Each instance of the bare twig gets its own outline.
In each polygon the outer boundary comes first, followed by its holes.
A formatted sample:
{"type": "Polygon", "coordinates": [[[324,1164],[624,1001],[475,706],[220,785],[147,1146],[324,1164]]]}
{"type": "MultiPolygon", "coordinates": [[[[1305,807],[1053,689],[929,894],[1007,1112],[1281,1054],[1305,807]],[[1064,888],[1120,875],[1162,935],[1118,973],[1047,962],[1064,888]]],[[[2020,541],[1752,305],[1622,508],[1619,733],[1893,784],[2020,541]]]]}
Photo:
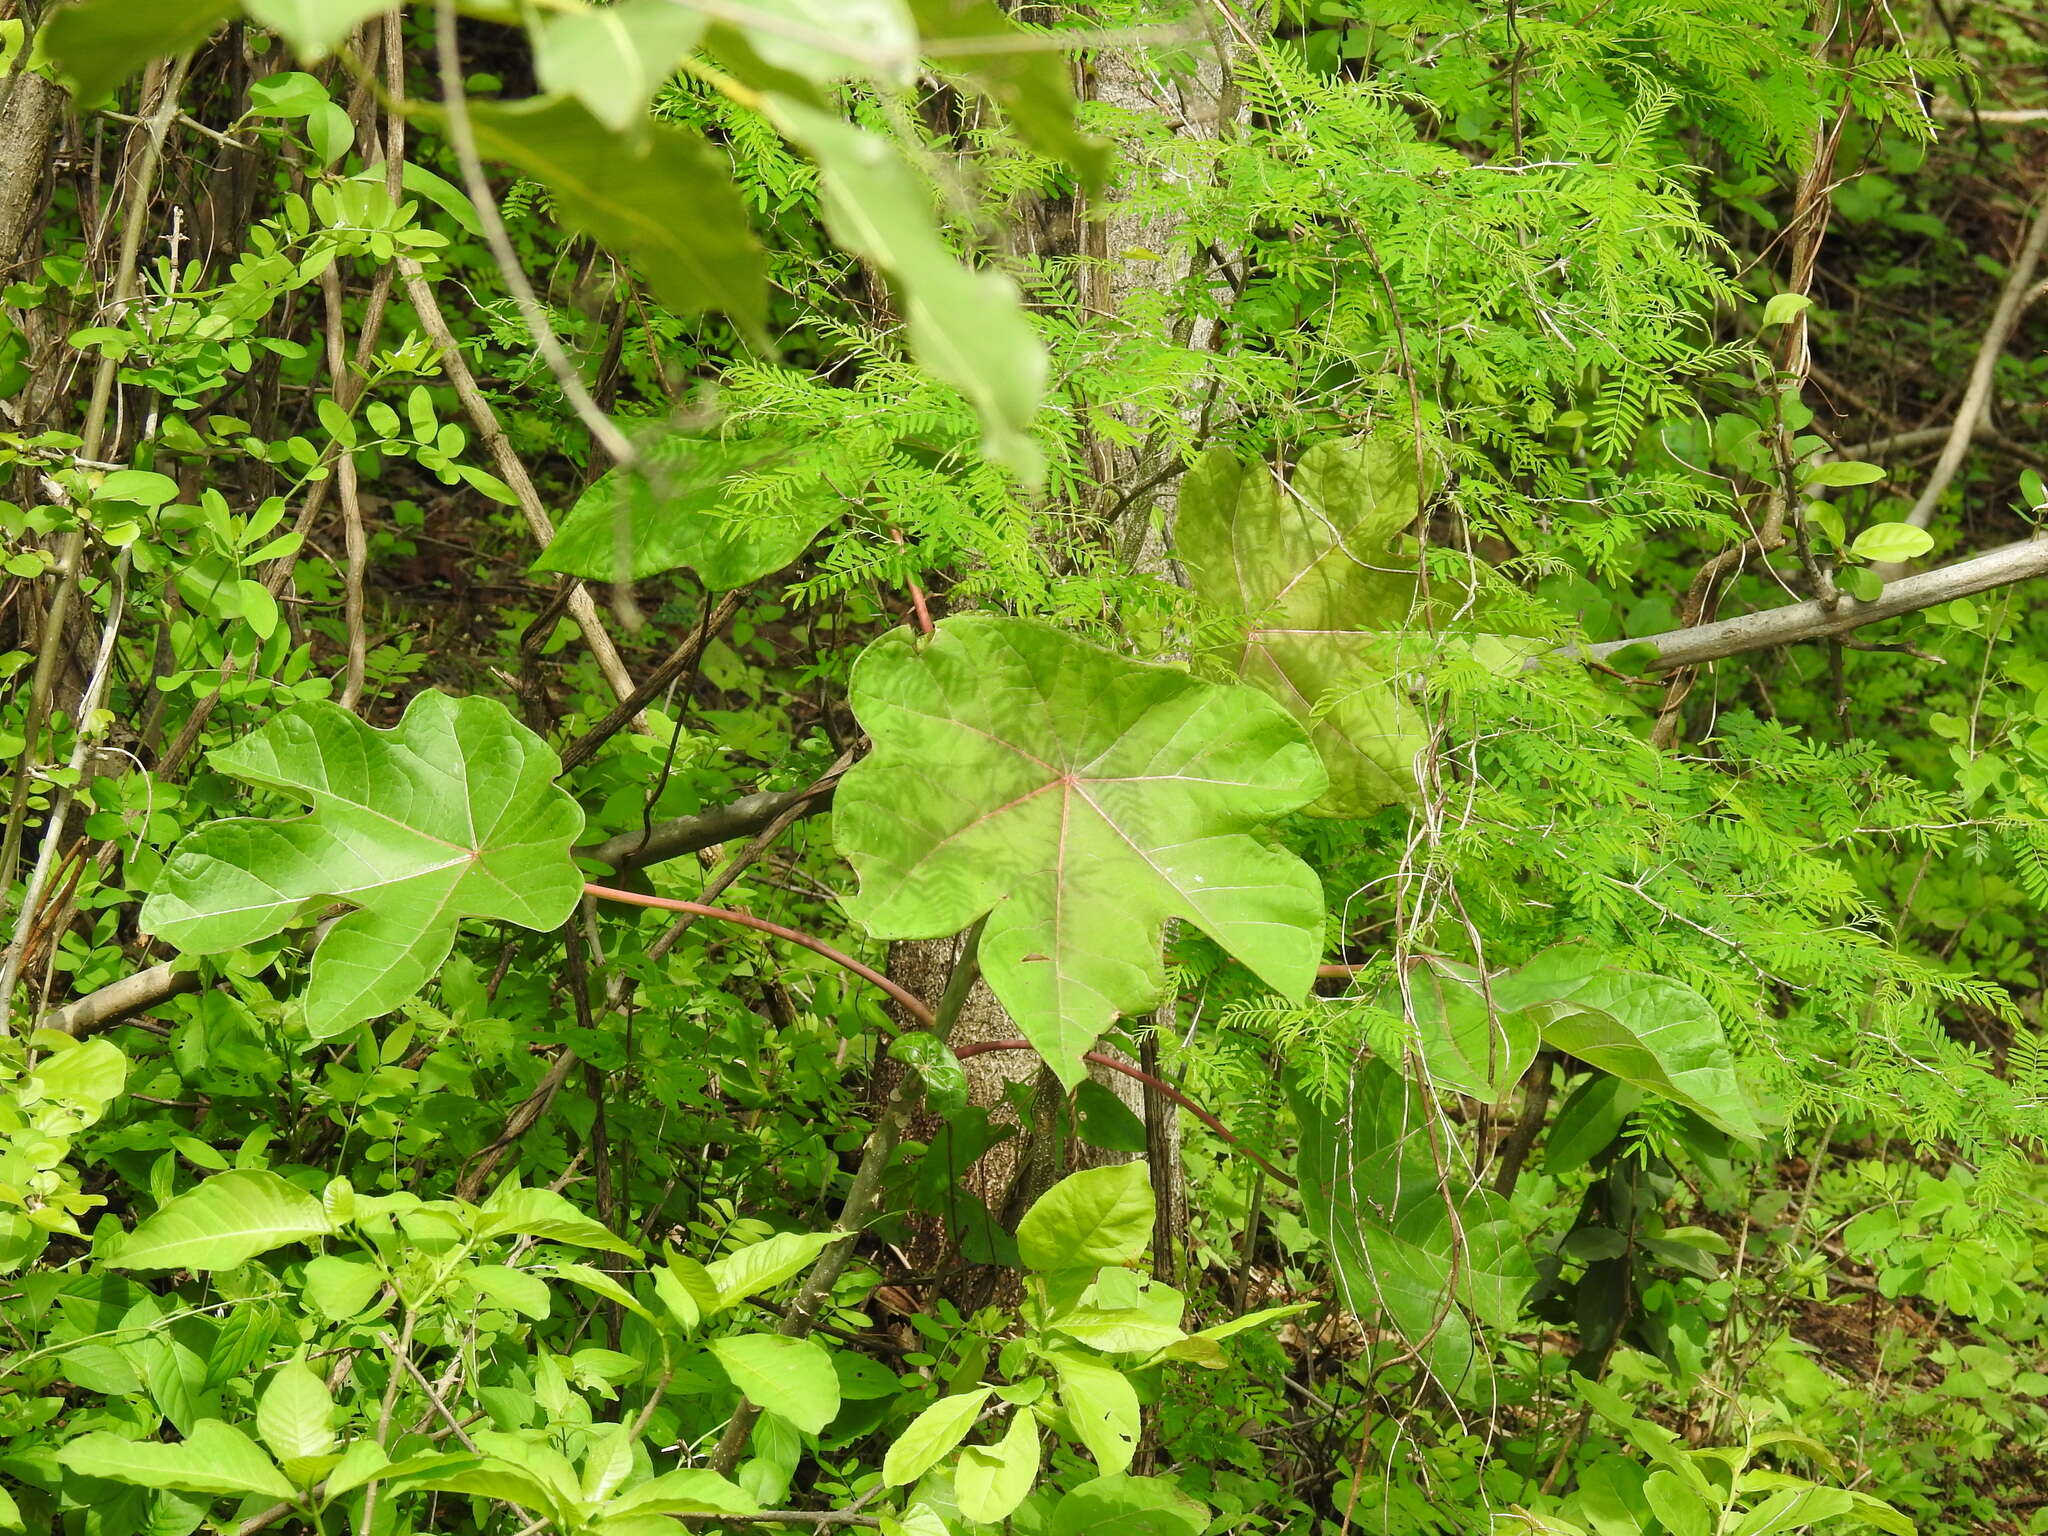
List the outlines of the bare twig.
{"type": "MultiPolygon", "coordinates": [[[[914,1073],[903,1073],[877,1119],[832,1231],[844,1238],[823,1250],[788,1307],[778,1331],[784,1337],[807,1338],[851,1258],[856,1235],[869,1223],[880,1203],[884,1177],[922,1096],[921,1079],[914,1073]]],[[[984,920],[977,920],[969,929],[936,1009],[912,997],[904,1006],[922,1028],[944,1040],[950,1032],[979,972],[978,949],[984,920]]],[[[746,1444],[759,1409],[743,1396],[709,1458],[711,1468],[722,1475],[730,1474],[746,1444]]],[[[887,983],[893,997],[902,992],[894,983],[887,983]]]]}
{"type": "MultiPolygon", "coordinates": [[[[40,751],[42,729],[48,714],[71,605],[79,586],[86,557],[86,531],[82,520],[59,543],[56,562],[58,582],[47,612],[21,733],[24,742],[13,769],[14,781],[4,832],[0,832],[0,907],[4,907],[20,852],[29,792],[40,751]]],[[[179,97],[190,62],[189,53],[174,61],[160,87],[157,105],[144,126],[144,139],[127,180],[122,206],[122,239],[107,309],[110,317],[119,318],[136,296],[141,241],[162,162],[165,137],[178,112],[179,97]]],[[[95,370],[79,451],[84,459],[101,459],[106,442],[107,417],[119,363],[118,353],[110,349],[103,353],[95,370]]]]}
{"type": "Polygon", "coordinates": [[[2044,198],[2012,266],[1978,350],[1963,397],[1941,455],[1905,522],[1924,529],[1931,521],[1938,503],[1959,469],[1977,430],[1988,421],[1996,366],[2030,297],[2029,288],[2048,242],[2048,196],[2044,198]]]}
{"type": "Polygon", "coordinates": [[[547,312],[534,291],[506,229],[476,147],[464,87],[457,35],[457,10],[453,0],[439,0],[436,19],[436,49],[448,137],[487,244],[544,362],[593,440],[617,465],[630,466],[639,462],[637,449],[592,397],[557,336],[547,312]]]}
{"type": "MultiPolygon", "coordinates": [[[[132,553],[124,548],[114,563],[111,594],[92,671],[79,706],[75,742],[69,759],[67,781],[59,787],[49,810],[36,861],[26,886],[16,927],[0,963],[0,1035],[8,1034],[12,995],[43,898],[56,863],[63,830],[94,749],[94,741],[104,727],[95,722],[112,668],[126,605],[127,579],[132,553]]],[[[24,782],[31,774],[26,762],[15,770],[24,782]]]]}
{"type": "MultiPolygon", "coordinates": [[[[418,262],[402,259],[398,268],[409,299],[429,340],[434,344],[446,374],[500,478],[511,489],[532,535],[543,546],[554,539],[554,526],[529,472],[508,440],[496,412],[478,384],[418,262]]],[[[633,695],[636,687],[600,617],[590,592],[580,584],[569,598],[569,611],[614,695],[622,700],[633,695]]]]}
{"type": "Polygon", "coordinates": [[[621,698],[618,704],[580,736],[562,749],[560,758],[564,773],[592,757],[601,745],[665,691],[677,677],[694,668],[710,639],[716,636],[737,611],[745,594],[737,590],[724,593],[676,648],[641,683],[621,698]]]}

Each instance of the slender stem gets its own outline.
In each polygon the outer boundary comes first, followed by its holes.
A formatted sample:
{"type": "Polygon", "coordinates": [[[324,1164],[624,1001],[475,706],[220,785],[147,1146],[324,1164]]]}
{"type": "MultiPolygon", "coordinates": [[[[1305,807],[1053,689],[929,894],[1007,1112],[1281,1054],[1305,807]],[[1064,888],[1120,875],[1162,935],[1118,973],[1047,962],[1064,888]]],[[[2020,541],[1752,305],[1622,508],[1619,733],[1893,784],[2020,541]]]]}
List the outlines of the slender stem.
{"type": "MultiPolygon", "coordinates": [[[[868,1223],[880,1201],[884,1177],[923,1093],[917,1075],[907,1072],[898,1082],[877,1120],[833,1230],[846,1238],[823,1250],[790,1306],[778,1331],[785,1337],[807,1337],[854,1252],[853,1238],[868,1223]]],[[[913,999],[915,1008],[905,1005],[925,1030],[943,1040],[951,1030],[979,972],[978,951],[985,917],[969,927],[936,1011],[913,999]]],[[[747,1442],[759,1409],[743,1396],[709,1459],[713,1471],[730,1474],[747,1442]]],[[[909,996],[890,982],[892,995],[909,996]]]]}
{"type": "MultiPolygon", "coordinates": [[[[1270,1163],[1234,1133],[1215,1115],[1169,1083],[1137,1066],[1100,1052],[1084,1052],[1082,1059],[1136,1080],[1193,1114],[1209,1128],[1248,1158],[1269,1176],[1289,1188],[1299,1188],[1296,1180],[1270,1163]]],[[[957,1048],[955,1053],[962,1061],[987,1052],[1034,1050],[1036,1046],[1028,1039],[1018,1038],[967,1043],[957,1048]]]]}
{"type": "MultiPolygon", "coordinates": [[[[66,626],[86,558],[85,529],[81,513],[79,524],[64,536],[57,554],[58,585],[48,609],[22,729],[23,745],[13,770],[14,783],[4,832],[0,832],[0,907],[4,907],[20,852],[29,794],[55,681],[57,657],[63,647],[66,626]]],[[[142,234],[161,165],[164,140],[178,112],[178,100],[190,62],[190,54],[177,58],[163,83],[157,108],[146,123],[144,143],[127,184],[122,213],[122,241],[107,310],[114,319],[122,315],[135,295],[142,234]]],[[[104,351],[96,368],[79,453],[85,459],[100,459],[105,443],[107,413],[120,362],[116,351],[104,351]]]]}
{"type": "MultiPolygon", "coordinates": [[[[75,800],[77,784],[83,774],[101,729],[95,722],[112,668],[125,608],[131,551],[123,548],[113,567],[113,587],[93,669],[80,703],[75,742],[67,765],[70,781],[62,786],[53,800],[34,867],[26,887],[17,924],[0,966],[0,1036],[9,1033],[12,996],[52,871],[56,865],[63,830],[75,800]]],[[[26,779],[30,766],[25,762],[16,770],[26,779]]]]}
{"type": "Polygon", "coordinates": [[[437,8],[437,52],[448,138],[489,248],[539,352],[568,401],[596,443],[615,463],[626,467],[638,462],[639,455],[633,444],[593,399],[555,332],[547,312],[533,290],[506,229],[479,156],[469,116],[457,40],[457,10],[454,0],[441,0],[437,8]]]}
{"type": "Polygon", "coordinates": [[[600,899],[718,919],[749,927],[812,950],[882,989],[924,1028],[933,1028],[934,1014],[921,1000],[882,973],[820,939],[796,929],[745,912],[679,899],[645,895],[587,883],[584,892],[600,899]]]}

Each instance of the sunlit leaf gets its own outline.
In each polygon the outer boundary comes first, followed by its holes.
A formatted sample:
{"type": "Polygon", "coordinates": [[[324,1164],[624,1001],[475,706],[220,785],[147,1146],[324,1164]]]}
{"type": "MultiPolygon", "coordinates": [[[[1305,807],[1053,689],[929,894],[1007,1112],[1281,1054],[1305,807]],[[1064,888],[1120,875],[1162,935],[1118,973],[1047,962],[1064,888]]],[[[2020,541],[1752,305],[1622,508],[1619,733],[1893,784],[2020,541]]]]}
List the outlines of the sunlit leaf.
{"type": "Polygon", "coordinates": [[[1934,539],[1925,529],[1903,522],[1887,522],[1868,526],[1860,532],[1850,547],[1850,553],[1859,558],[1885,563],[1898,562],[1917,558],[1929,552],[1934,546],[1934,539]]]}
{"type": "Polygon", "coordinates": [[[238,1169],[217,1174],[169,1201],[117,1243],[105,1261],[118,1269],[230,1269],[284,1244],[330,1234],[334,1226],[318,1198],[268,1170],[238,1169]]]}
{"type": "Polygon", "coordinates": [[[849,910],[879,938],[949,936],[988,912],[979,954],[991,987],[1065,1082],[1081,1078],[1081,1054],[1120,1015],[1152,1006],[1164,981],[1159,942],[1166,918],[1183,917],[1209,934],[1278,991],[1299,997],[1311,981],[1323,935],[1319,881],[1304,863],[1254,836],[1255,829],[1320,794],[1324,776],[1300,730],[1279,706],[1252,689],[1206,683],[1171,668],[1138,664],[1038,623],[972,614],[947,619],[927,639],[900,629],[873,643],[854,666],[850,699],[875,748],[842,779],[835,799],[835,837],[861,878],[849,910]]]}
{"type": "Polygon", "coordinates": [[[57,1459],[70,1470],[88,1476],[145,1487],[216,1496],[258,1495],[273,1499],[290,1499],[296,1494],[292,1484],[245,1433],[220,1419],[200,1420],[183,1442],[130,1441],[100,1430],[67,1442],[57,1453],[57,1459]]]}
{"type": "Polygon", "coordinates": [[[583,823],[579,807],[552,782],[559,766],[549,749],[493,699],[461,699],[430,691],[416,696],[397,727],[380,731],[330,702],[304,704],[209,756],[216,771],[288,795],[311,809],[300,819],[232,819],[207,823],[179,844],[143,909],[142,926],[189,953],[220,953],[256,942],[334,900],[359,908],[335,924],[316,950],[305,1006],[308,1028],[323,1037],[394,1008],[417,992],[445,958],[463,917],[493,918],[535,929],[556,928],[572,910],[582,883],[567,853],[583,823]]]}
{"type": "Polygon", "coordinates": [[[820,1433],[838,1414],[841,1402],[839,1381],[828,1352],[815,1341],[772,1334],[740,1334],[710,1340],[707,1346],[739,1389],[752,1401],[808,1433],[820,1433]]]}

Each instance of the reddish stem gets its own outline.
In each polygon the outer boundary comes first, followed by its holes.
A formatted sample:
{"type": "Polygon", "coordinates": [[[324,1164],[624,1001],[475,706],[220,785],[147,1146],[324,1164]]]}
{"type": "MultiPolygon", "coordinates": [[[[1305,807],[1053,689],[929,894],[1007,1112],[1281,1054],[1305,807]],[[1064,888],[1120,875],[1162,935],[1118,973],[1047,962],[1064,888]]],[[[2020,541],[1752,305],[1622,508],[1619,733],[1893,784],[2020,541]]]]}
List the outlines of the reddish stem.
{"type": "MultiPolygon", "coordinates": [[[[924,591],[914,578],[905,577],[906,585],[912,600],[917,628],[921,634],[930,635],[934,628],[924,591]]],[[[900,547],[905,541],[900,529],[891,528],[890,532],[893,539],[900,547]]]]}
{"type": "Polygon", "coordinates": [[[590,896],[645,907],[715,918],[755,929],[809,949],[884,990],[910,1015],[928,1030],[934,1025],[934,1014],[922,1001],[883,974],[850,955],[809,934],[742,911],[678,899],[646,895],[588,883],[583,888],[590,896]]]}
{"type": "MultiPolygon", "coordinates": [[[[934,1028],[936,1018],[928,1006],[885,975],[815,936],[742,911],[685,900],[645,895],[586,882],[584,893],[597,898],[650,908],[715,918],[745,926],[805,947],[884,990],[925,1029],[934,1028]]],[[[1148,1084],[1191,1113],[1276,1180],[1290,1188],[1298,1187],[1293,1178],[1276,1168],[1234,1134],[1219,1118],[1166,1082],[1136,1066],[1098,1052],[1086,1052],[1082,1059],[1148,1084]]],[[[990,1051],[1035,1049],[1030,1041],[1020,1038],[968,1043],[957,1048],[954,1054],[963,1061],[990,1051]]]]}

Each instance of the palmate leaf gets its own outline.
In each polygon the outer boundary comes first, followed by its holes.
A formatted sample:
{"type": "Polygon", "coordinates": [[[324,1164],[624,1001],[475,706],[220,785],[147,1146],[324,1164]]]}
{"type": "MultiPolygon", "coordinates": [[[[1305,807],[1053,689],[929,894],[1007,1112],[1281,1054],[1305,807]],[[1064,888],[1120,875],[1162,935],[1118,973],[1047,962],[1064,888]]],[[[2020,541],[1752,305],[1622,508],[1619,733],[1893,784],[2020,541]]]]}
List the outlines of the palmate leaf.
{"type": "Polygon", "coordinates": [[[850,912],[878,938],[931,938],[955,933],[986,912],[980,959],[989,984],[1057,1073],[1071,1085],[1084,1074],[1080,1056],[1119,1015],[1152,1006],[1163,987],[1161,927],[1170,916],[1192,921],[1281,993],[1305,994],[1320,950],[1323,922],[1319,880],[1303,862],[1253,836],[1253,829],[1315,799],[1326,782],[1311,747],[1285,711],[1255,690],[1201,681],[1171,668],[1139,664],[1035,622],[983,615],[949,617],[926,639],[898,630],[873,643],[855,665],[849,697],[875,749],[843,778],[835,798],[835,838],[861,878],[850,912]]]}
{"type": "Polygon", "coordinates": [[[493,918],[540,930],[557,927],[572,910],[582,884],[568,851],[582,827],[582,811],[553,781],[559,766],[549,748],[494,701],[426,692],[414,698],[397,728],[378,731],[332,703],[304,704],[209,757],[221,773],[292,796],[312,809],[299,820],[236,818],[206,825],[180,842],[142,911],[142,927],[189,953],[222,953],[273,935],[309,910],[340,899],[359,908],[335,924],[315,953],[305,1007],[311,1033],[324,1038],[389,1010],[417,992],[446,956],[463,917],[493,918]]]}
{"type": "Polygon", "coordinates": [[[1310,810],[1330,816],[1357,816],[1415,797],[1417,757],[1427,743],[1420,715],[1390,674],[1401,651],[1397,633],[1409,619],[1418,588],[1415,558],[1390,551],[1390,541],[1418,514],[1417,469],[1413,445],[1388,436],[1349,442],[1321,442],[1308,449],[1284,482],[1263,463],[1244,464],[1224,447],[1206,451],[1182,480],[1175,531],[1176,546],[1192,587],[1204,601],[1244,622],[1242,636],[1227,648],[1226,659],[1241,678],[1280,699],[1307,726],[1329,772],[1331,788],[1310,810]]]}

